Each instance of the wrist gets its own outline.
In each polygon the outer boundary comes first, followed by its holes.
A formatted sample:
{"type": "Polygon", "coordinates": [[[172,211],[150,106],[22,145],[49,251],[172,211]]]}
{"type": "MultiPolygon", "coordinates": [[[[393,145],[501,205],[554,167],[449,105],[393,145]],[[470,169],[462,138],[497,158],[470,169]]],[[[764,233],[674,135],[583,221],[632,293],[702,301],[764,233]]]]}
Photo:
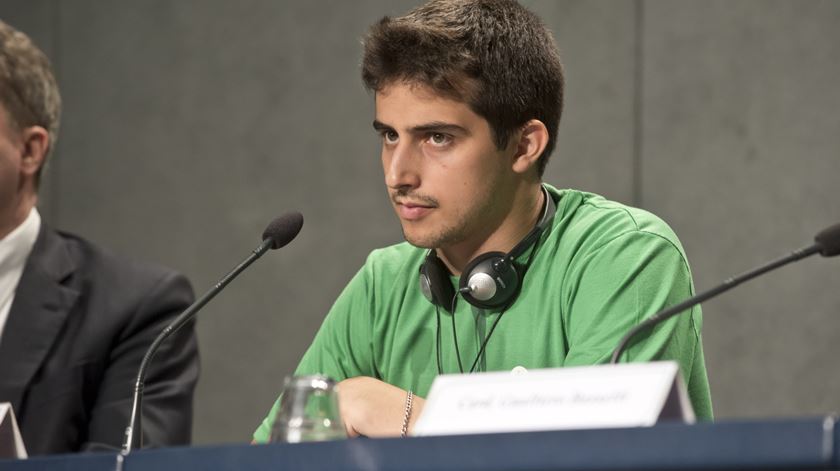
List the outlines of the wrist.
{"type": "Polygon", "coordinates": [[[405,438],[407,435],[410,421],[413,409],[413,391],[408,390],[406,396],[405,402],[403,419],[401,427],[400,437],[405,438]]]}
{"type": "Polygon", "coordinates": [[[408,436],[413,435],[414,431],[414,427],[417,421],[421,416],[425,403],[425,399],[416,395],[415,394],[413,398],[412,411],[408,425],[408,436]]]}

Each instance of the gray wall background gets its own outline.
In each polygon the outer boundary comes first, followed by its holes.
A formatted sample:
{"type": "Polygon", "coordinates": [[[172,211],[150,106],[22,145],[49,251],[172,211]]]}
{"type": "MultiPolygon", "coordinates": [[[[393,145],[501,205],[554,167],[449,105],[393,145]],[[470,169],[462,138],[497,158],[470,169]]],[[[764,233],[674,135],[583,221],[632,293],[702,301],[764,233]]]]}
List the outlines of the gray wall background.
{"type": "MultiPolygon", "coordinates": [[[[246,442],[311,339],[332,302],[371,249],[402,240],[385,195],[372,120],[372,98],[362,90],[358,73],[359,39],[368,25],[383,15],[404,13],[417,1],[190,1],[2,0],[0,17],[31,35],[54,61],[65,101],[63,131],[43,191],[41,209],[47,220],[117,250],[180,269],[202,293],[254,247],[268,219],[291,208],[302,211],[307,221],[299,238],[282,251],[271,253],[243,275],[200,314],[199,331],[203,362],[194,429],[196,443],[246,442]]],[[[558,145],[545,179],[561,187],[579,187],[652,210],[674,226],[688,251],[698,290],[808,243],[816,231],[840,219],[837,191],[840,172],[840,1],[740,0],[532,1],[525,1],[555,31],[567,71],[567,102],[558,145]]],[[[706,357],[718,419],[818,415],[840,409],[840,289],[840,261],[812,259],[777,272],[704,305],[706,357]]]]}

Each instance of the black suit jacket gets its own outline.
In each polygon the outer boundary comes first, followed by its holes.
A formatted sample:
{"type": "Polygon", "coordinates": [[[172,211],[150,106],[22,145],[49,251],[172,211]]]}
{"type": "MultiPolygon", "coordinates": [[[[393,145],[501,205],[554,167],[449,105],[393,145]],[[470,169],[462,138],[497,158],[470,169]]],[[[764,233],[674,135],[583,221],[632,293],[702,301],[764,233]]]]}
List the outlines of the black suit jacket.
{"type": "MultiPolygon", "coordinates": [[[[186,278],[164,268],[120,258],[76,236],[54,231],[42,224],[37,240],[24,268],[0,343],[0,402],[12,402],[27,450],[31,455],[77,451],[109,447],[120,448],[129,418],[135,377],[142,357],[157,334],[193,300],[192,290],[186,278]]],[[[167,340],[152,361],[148,370],[143,407],[144,446],[189,444],[191,435],[192,401],[199,370],[197,344],[193,324],[188,324],[167,340]]]]}

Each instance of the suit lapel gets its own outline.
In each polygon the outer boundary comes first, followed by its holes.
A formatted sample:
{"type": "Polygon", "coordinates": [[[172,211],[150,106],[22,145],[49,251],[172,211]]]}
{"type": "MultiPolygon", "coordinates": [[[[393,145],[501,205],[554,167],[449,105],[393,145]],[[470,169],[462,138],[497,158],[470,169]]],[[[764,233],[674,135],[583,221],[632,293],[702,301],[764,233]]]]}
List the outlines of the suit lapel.
{"type": "Polygon", "coordinates": [[[25,390],[50,350],[78,296],[78,291],[64,285],[75,268],[64,241],[43,223],[37,240],[29,257],[17,288],[0,344],[0,401],[9,401],[18,411],[25,390]]]}

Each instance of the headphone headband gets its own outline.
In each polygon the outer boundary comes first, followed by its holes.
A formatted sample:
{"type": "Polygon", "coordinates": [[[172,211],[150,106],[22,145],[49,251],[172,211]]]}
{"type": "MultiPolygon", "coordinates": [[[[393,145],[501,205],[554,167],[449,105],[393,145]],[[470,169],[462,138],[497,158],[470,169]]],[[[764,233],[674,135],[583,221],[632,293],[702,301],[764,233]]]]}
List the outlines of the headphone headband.
{"type": "Polygon", "coordinates": [[[544,198],[543,208],[540,219],[534,228],[509,252],[508,256],[511,260],[515,259],[524,253],[530,246],[534,244],[539,237],[552,220],[556,211],[556,204],[543,184],[541,188],[544,198]]]}

